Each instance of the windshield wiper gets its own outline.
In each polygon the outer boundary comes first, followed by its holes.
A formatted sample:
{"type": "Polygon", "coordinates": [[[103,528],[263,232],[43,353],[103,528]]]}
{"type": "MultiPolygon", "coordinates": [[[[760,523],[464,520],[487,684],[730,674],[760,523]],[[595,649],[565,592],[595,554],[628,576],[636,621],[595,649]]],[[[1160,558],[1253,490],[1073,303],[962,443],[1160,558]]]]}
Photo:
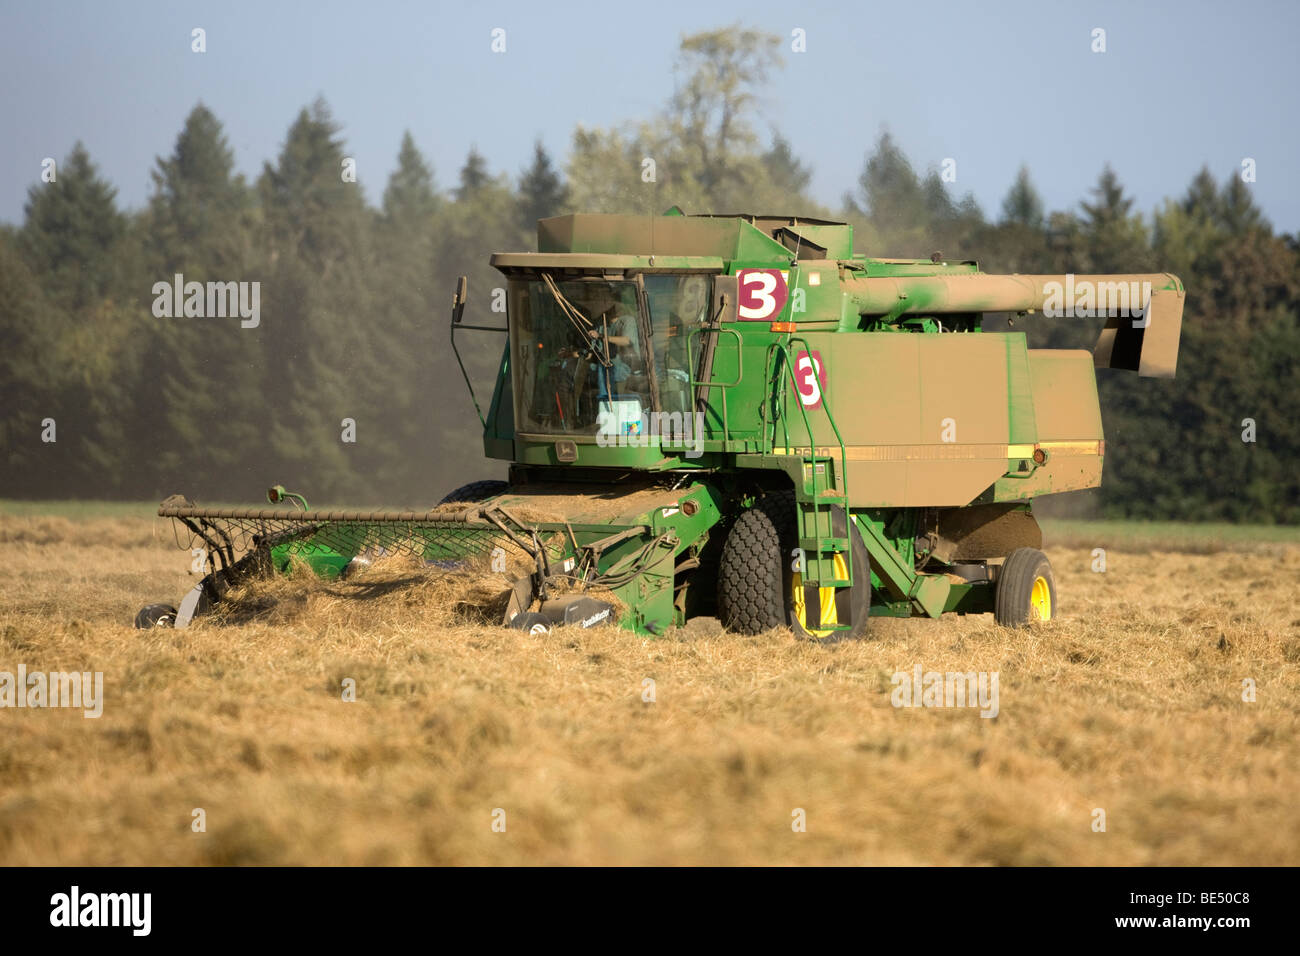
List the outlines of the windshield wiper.
{"type": "MultiPolygon", "coordinates": [[[[542,279],[563,313],[582,337],[584,342],[589,346],[591,353],[602,366],[608,369],[613,367],[612,359],[595,347],[595,339],[598,338],[594,325],[566,299],[549,273],[542,273],[542,279]]],[[[608,344],[606,335],[605,349],[607,352],[608,344]]]]}

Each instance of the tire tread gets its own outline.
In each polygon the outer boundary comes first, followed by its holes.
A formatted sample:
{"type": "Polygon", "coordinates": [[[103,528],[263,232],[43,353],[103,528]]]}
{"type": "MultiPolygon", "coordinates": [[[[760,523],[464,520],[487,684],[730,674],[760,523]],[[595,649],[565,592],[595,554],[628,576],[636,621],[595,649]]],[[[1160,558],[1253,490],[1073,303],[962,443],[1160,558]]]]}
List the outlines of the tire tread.
{"type": "Polygon", "coordinates": [[[1052,619],[1059,615],[1054,577],[1047,557],[1039,548],[1018,548],[1007,557],[999,574],[995,596],[995,619],[999,625],[1017,628],[1030,624],[1030,600],[1034,581],[1041,573],[1047,580],[1051,597],[1052,619]]]}

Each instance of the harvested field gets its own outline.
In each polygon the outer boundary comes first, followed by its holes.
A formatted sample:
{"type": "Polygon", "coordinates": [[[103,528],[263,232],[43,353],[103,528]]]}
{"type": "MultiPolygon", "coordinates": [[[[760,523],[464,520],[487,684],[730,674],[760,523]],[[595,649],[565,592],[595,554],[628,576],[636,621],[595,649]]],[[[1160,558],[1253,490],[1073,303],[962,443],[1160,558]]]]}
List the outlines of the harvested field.
{"type": "Polygon", "coordinates": [[[1143,537],[1077,521],[1047,533],[1063,618],[1023,633],[1000,629],[988,615],[928,621],[874,619],[868,641],[819,646],[776,631],[755,638],[725,633],[710,619],[652,641],[610,629],[560,631],[541,639],[452,616],[456,582],[430,580],[424,569],[380,568],[345,585],[294,577],[258,590],[228,614],[185,631],[134,631],[130,621],[143,603],[177,600],[194,581],[168,527],[142,509],[50,516],[33,509],[0,510],[0,671],[103,671],[103,716],[89,720],[78,710],[0,708],[0,864],[1090,864],[1113,865],[1299,864],[1300,543],[1292,532],[1198,538],[1193,527],[1143,537]],[[1001,700],[994,720],[970,708],[895,708],[891,703],[893,673],[998,671],[1001,700]],[[1106,572],[1093,572],[1093,547],[1106,547],[1106,572]],[[795,810],[806,812],[806,833],[791,830],[795,810]],[[1244,679],[1255,681],[1255,702],[1243,701],[1244,679]],[[1095,810],[1105,810],[1106,832],[1094,832],[1095,810]],[[206,831],[193,831],[194,809],[204,811],[206,831]],[[355,681],[356,701],[343,700],[345,680],[355,681]]]}

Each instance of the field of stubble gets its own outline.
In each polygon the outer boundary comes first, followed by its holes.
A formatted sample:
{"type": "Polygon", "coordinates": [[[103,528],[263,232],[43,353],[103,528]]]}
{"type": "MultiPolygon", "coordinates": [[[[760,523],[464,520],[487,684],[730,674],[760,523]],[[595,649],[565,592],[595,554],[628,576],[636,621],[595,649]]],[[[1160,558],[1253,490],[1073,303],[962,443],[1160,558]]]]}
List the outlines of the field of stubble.
{"type": "Polygon", "coordinates": [[[166,526],[141,509],[126,516],[78,518],[0,513],[0,671],[102,670],[106,683],[102,718],[64,710],[0,709],[0,864],[1258,864],[1299,864],[1300,544],[1241,537],[1218,552],[1189,534],[1144,540],[1073,524],[1047,536],[1060,594],[1061,620],[1026,632],[1004,631],[989,616],[903,621],[875,619],[868,641],[819,647],[778,631],[754,638],[725,633],[710,619],[655,641],[608,629],[560,632],[542,640],[502,629],[453,625],[418,577],[399,573],[349,586],[286,582],[267,615],[240,623],[138,633],[130,624],[139,605],[160,599],[174,604],[194,581],[166,526]],[[890,676],[920,663],[926,671],[998,671],[1001,713],[989,720],[970,709],[895,709],[890,676]],[[1107,547],[1107,572],[1092,572],[1092,547],[1107,547]],[[357,701],[342,701],[341,685],[356,680],[357,701]],[[791,829],[795,809],[806,812],[806,833],[791,829]],[[1257,684],[1254,703],[1241,699],[1246,677],[1257,684]],[[206,832],[192,830],[195,808],[205,811],[206,832]],[[654,680],[655,702],[642,701],[645,679],[654,680]],[[1092,829],[1097,808],[1105,810],[1105,833],[1092,829]]]}

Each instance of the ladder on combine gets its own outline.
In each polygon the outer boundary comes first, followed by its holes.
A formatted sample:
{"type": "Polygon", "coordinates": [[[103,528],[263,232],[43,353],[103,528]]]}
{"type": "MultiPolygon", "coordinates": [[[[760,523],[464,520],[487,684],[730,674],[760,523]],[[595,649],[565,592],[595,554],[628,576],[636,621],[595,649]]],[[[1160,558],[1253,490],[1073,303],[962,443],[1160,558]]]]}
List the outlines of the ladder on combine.
{"type": "MultiPolygon", "coordinates": [[[[849,517],[845,445],[824,393],[820,405],[838,445],[838,456],[832,448],[818,449],[806,405],[795,397],[808,446],[799,449],[801,480],[795,482],[798,546],[802,552],[803,582],[809,588],[839,588],[852,586],[854,573],[869,573],[868,569],[853,567],[851,540],[852,529],[849,517]]],[[[794,451],[790,439],[787,381],[796,397],[800,394],[790,350],[798,345],[811,363],[813,352],[806,340],[793,336],[784,343],[774,343],[768,353],[768,373],[764,378],[773,384],[773,417],[770,437],[765,434],[769,454],[778,453],[776,443],[779,421],[786,455],[794,451]]],[[[846,630],[852,626],[851,621],[818,626],[819,630],[846,630]]],[[[812,368],[815,377],[819,370],[812,368]]]]}

